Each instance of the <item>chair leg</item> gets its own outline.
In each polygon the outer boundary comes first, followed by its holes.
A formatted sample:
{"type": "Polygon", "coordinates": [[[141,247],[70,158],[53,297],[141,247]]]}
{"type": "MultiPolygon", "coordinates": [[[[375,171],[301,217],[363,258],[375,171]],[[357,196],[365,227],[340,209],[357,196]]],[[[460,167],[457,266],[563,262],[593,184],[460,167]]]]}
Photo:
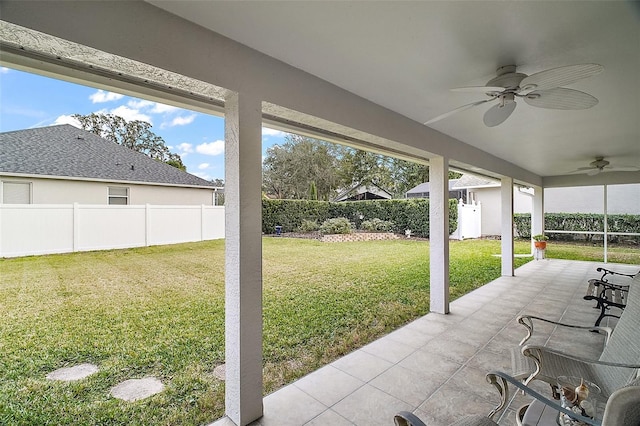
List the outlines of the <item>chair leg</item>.
{"type": "Polygon", "coordinates": [[[425,426],[427,425],[418,418],[418,417],[411,413],[406,411],[402,411],[394,416],[394,422],[396,426],[425,426]]]}

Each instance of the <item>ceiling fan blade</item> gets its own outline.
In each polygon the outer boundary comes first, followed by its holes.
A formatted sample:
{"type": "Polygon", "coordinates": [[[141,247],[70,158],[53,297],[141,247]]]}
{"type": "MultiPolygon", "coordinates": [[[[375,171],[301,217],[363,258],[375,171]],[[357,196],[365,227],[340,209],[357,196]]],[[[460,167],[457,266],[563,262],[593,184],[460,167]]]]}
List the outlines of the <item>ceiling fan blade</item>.
{"type": "Polygon", "coordinates": [[[598,169],[590,166],[588,167],[580,167],[577,169],[576,169],[566,173],[569,174],[585,174],[591,171],[598,169]]]}
{"type": "Polygon", "coordinates": [[[608,168],[611,171],[640,171],[640,167],[636,166],[611,166],[607,167],[604,168],[608,168]]]}
{"type": "Polygon", "coordinates": [[[556,88],[548,90],[536,90],[522,97],[530,105],[541,108],[565,110],[574,110],[587,109],[593,107],[598,103],[598,99],[589,94],[577,90],[565,88],[556,88]]]}
{"type": "Polygon", "coordinates": [[[483,93],[500,93],[506,89],[504,87],[494,86],[468,86],[464,87],[453,88],[449,90],[456,92],[483,93]]]}
{"type": "Polygon", "coordinates": [[[486,111],[483,120],[487,127],[495,127],[503,122],[512,114],[516,107],[516,102],[512,101],[513,102],[501,103],[495,105],[486,111]]]}
{"type": "Polygon", "coordinates": [[[495,100],[495,96],[494,98],[484,100],[464,105],[455,109],[438,116],[424,123],[426,125],[428,125],[441,120],[457,113],[481,104],[495,100]]]}
{"type": "Polygon", "coordinates": [[[604,70],[604,66],[597,64],[578,64],[550,69],[536,73],[524,78],[520,83],[520,87],[522,91],[535,90],[546,90],[570,84],[582,79],[598,74],[604,70]]]}

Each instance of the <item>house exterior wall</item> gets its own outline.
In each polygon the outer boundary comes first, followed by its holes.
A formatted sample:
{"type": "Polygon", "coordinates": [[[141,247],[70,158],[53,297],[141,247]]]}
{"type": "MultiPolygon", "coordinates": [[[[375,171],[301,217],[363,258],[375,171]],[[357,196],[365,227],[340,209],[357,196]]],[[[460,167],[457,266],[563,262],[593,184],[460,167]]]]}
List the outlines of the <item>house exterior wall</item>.
{"type": "MultiPolygon", "coordinates": [[[[481,236],[497,235],[501,235],[501,200],[500,187],[491,187],[489,188],[478,188],[471,190],[475,195],[475,200],[481,203],[482,212],[481,231],[481,236]]],[[[518,188],[514,188],[514,213],[531,213],[532,205],[532,197],[519,191],[518,188]]]]}
{"type": "Polygon", "coordinates": [[[149,204],[160,205],[214,205],[214,190],[210,188],[192,188],[135,184],[82,181],[57,179],[21,178],[0,175],[0,181],[19,182],[31,182],[31,204],[68,204],[72,203],[91,204],[108,204],[109,192],[109,187],[129,187],[129,200],[128,204],[133,205],[149,204]]]}
{"type": "MultiPolygon", "coordinates": [[[[604,213],[604,189],[602,185],[576,188],[544,188],[544,208],[546,213],[604,213]]],[[[607,214],[640,214],[640,184],[627,184],[623,185],[607,185],[607,214]]],[[[499,187],[477,189],[469,190],[475,193],[475,200],[482,203],[482,235],[500,235],[500,210],[501,200],[499,187]]],[[[514,213],[532,213],[532,196],[523,193],[516,188],[514,192],[514,213]]]]}

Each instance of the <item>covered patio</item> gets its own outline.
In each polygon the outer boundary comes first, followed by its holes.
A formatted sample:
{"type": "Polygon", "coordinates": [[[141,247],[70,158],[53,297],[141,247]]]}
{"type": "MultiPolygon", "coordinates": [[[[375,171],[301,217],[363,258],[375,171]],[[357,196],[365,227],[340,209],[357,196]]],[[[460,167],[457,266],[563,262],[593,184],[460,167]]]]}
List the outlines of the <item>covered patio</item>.
{"type": "Polygon", "coordinates": [[[586,278],[598,265],[555,261],[532,263],[514,272],[513,187],[534,188],[531,235],[544,232],[544,188],[640,183],[640,103],[640,29],[637,2],[269,2],[133,1],[128,2],[4,1],[0,5],[0,60],[4,65],[225,117],[226,293],[226,424],[247,425],[258,419],[264,424],[332,424],[331,416],[358,424],[389,424],[391,412],[411,408],[426,418],[458,415],[460,407],[445,406],[444,401],[468,401],[466,394],[455,389],[472,379],[478,409],[490,406],[480,371],[506,361],[502,345],[513,345],[518,339],[513,320],[522,309],[554,308],[553,315],[574,315],[573,309],[591,310],[578,296],[586,278]],[[430,315],[388,336],[390,344],[377,342],[263,399],[262,364],[261,129],[264,125],[426,164],[430,166],[430,315]],[[489,177],[501,181],[501,279],[454,303],[449,303],[448,172],[452,169],[489,177]],[[480,111],[486,93],[450,93],[452,87],[487,85],[500,67],[511,66],[528,75],[562,66],[593,63],[604,66],[604,73],[570,84],[600,101],[592,108],[575,111],[536,108],[524,103],[500,126],[485,127],[480,111]],[[610,160],[611,168],[591,176],[577,172],[601,155],[610,160]],[[412,364],[439,365],[439,373],[411,370],[412,364]],[[325,390],[314,381],[344,383],[343,390],[325,390]],[[464,105],[463,111],[435,122],[429,120],[464,105]]]}
{"type": "MultiPolygon", "coordinates": [[[[526,334],[526,329],[515,321],[518,315],[529,314],[570,324],[593,325],[600,311],[593,309],[593,303],[583,300],[587,279],[598,276],[596,269],[600,263],[557,260],[531,261],[518,269],[515,277],[501,277],[452,302],[450,315],[431,313],[332,363],[267,396],[264,400],[264,416],[251,425],[269,426],[320,425],[392,425],[394,414],[402,410],[413,412],[429,425],[447,425],[467,415],[486,415],[499,403],[499,393],[484,379],[487,372],[494,370],[511,372],[511,352],[526,334]]],[[[591,353],[597,358],[604,342],[604,336],[596,333],[568,331],[550,326],[536,331],[535,344],[547,344],[589,357],[591,353]]],[[[499,425],[515,425],[515,410],[529,402],[530,398],[519,393],[500,418],[499,425]]],[[[637,273],[638,267],[626,265],[607,265],[616,270],[627,273],[637,273]]],[[[225,417],[211,426],[233,426],[234,422],[225,417]]],[[[602,325],[615,326],[615,318],[606,318],[602,325]]],[[[548,385],[534,382],[534,386],[547,393],[548,385]]]]}

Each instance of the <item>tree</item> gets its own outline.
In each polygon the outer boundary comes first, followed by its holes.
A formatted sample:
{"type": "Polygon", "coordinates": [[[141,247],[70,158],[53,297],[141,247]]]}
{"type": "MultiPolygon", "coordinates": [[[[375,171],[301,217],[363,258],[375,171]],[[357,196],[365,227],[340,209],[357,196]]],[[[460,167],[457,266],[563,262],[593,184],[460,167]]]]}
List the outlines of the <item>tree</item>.
{"type": "Polygon", "coordinates": [[[72,116],[79,121],[82,128],[103,138],[146,155],[153,159],[166,163],[181,170],[186,171],[186,167],[183,163],[179,155],[170,152],[163,139],[151,131],[152,124],[141,120],[127,121],[122,117],[112,114],[92,113],[87,115],[75,114],[72,116]]]}
{"type": "Polygon", "coordinates": [[[225,179],[215,178],[213,179],[211,179],[211,182],[215,185],[213,186],[224,188],[225,185],[224,180],[225,179]]]}
{"type": "MultiPolygon", "coordinates": [[[[422,183],[429,181],[429,169],[427,165],[419,164],[370,152],[296,135],[288,135],[282,145],[275,145],[267,150],[267,155],[263,163],[263,191],[279,199],[313,199],[328,200],[335,196],[335,189],[348,189],[361,185],[374,184],[392,193],[395,198],[403,198],[408,190],[422,183]]],[[[460,177],[457,173],[449,172],[449,179],[460,177]]]]}
{"type": "Polygon", "coordinates": [[[317,187],[314,181],[313,180],[310,184],[309,193],[309,200],[318,200],[317,187]]]}
{"type": "MultiPolygon", "coordinates": [[[[178,156],[178,159],[171,159],[164,161],[167,164],[174,167],[186,172],[186,167],[182,162],[180,158],[178,156]]],[[[172,154],[170,155],[174,155],[176,154],[172,154]]]]}
{"type": "Polygon", "coordinates": [[[339,175],[342,181],[346,183],[346,186],[353,187],[362,184],[372,183],[380,187],[387,189],[393,184],[390,166],[392,158],[381,155],[351,148],[344,148],[340,163],[340,168],[339,175]]]}
{"type": "Polygon", "coordinates": [[[298,135],[287,135],[283,144],[270,147],[263,163],[263,184],[265,192],[281,199],[307,199],[309,195],[309,187],[311,182],[315,182],[318,199],[329,200],[336,189],[341,186],[338,176],[338,157],[339,147],[334,144],[298,135]]]}
{"type": "Polygon", "coordinates": [[[422,183],[429,181],[429,167],[426,165],[415,163],[404,160],[393,158],[391,161],[391,173],[393,184],[394,185],[388,189],[394,194],[394,197],[402,198],[408,190],[422,183]]]}

